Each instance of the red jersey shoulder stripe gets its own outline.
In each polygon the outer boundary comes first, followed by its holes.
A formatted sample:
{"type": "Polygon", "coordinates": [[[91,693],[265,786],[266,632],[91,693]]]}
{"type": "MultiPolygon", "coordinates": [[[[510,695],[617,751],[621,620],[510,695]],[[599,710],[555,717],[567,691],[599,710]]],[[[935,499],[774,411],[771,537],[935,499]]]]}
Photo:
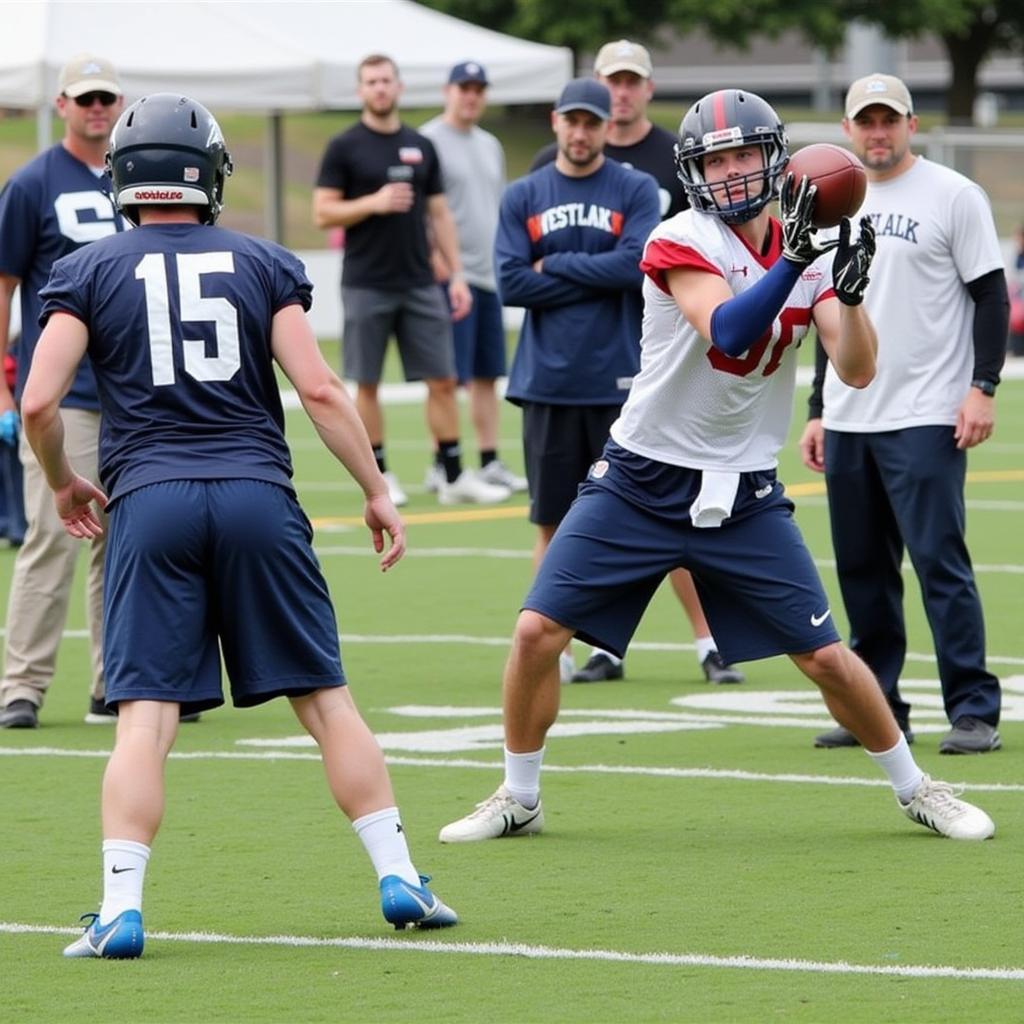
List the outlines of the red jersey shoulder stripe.
{"type": "Polygon", "coordinates": [[[656,239],[647,245],[640,263],[640,269],[646,275],[666,294],[671,294],[665,276],[665,271],[672,269],[694,269],[723,276],[720,269],[694,248],[664,239],[656,239]]]}

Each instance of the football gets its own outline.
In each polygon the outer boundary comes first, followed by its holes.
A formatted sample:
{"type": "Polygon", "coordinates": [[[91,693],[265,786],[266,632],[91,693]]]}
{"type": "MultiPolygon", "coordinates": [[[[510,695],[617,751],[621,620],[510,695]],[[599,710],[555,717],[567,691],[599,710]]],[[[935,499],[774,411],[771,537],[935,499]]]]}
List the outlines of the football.
{"type": "Polygon", "coordinates": [[[867,181],[863,165],[856,155],[839,146],[830,144],[813,144],[800,149],[791,157],[787,170],[794,175],[796,187],[804,175],[818,188],[815,198],[813,224],[819,228],[835,227],[844,216],[853,216],[863,204],[867,181]]]}

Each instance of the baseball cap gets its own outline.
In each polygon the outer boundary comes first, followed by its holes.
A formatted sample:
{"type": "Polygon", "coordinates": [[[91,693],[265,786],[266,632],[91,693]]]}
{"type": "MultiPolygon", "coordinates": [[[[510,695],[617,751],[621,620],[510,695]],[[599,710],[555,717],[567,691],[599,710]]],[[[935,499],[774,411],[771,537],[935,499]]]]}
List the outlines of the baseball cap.
{"type": "Polygon", "coordinates": [[[562,90],[555,107],[555,113],[562,114],[577,110],[585,110],[604,120],[610,120],[611,97],[607,87],[593,78],[573,78],[562,90]]]}
{"type": "Polygon", "coordinates": [[[881,73],[874,73],[857,80],[851,85],[846,95],[845,108],[847,118],[852,118],[869,106],[877,104],[887,106],[902,115],[913,114],[913,103],[909,90],[902,80],[897,77],[881,73]]]}
{"type": "Polygon", "coordinates": [[[647,49],[641,45],[622,38],[622,40],[608,43],[601,48],[595,60],[594,71],[597,75],[608,76],[623,71],[629,71],[645,78],[651,78],[653,71],[651,58],[647,49]]]}
{"type": "Polygon", "coordinates": [[[88,54],[80,54],[67,62],[61,70],[58,82],[58,92],[72,98],[94,91],[107,92],[120,96],[122,92],[117,73],[111,62],[103,58],[88,54]]]}
{"type": "Polygon", "coordinates": [[[478,63],[471,60],[454,65],[449,73],[448,84],[460,84],[468,82],[476,82],[484,86],[489,85],[485,69],[478,63]]]}

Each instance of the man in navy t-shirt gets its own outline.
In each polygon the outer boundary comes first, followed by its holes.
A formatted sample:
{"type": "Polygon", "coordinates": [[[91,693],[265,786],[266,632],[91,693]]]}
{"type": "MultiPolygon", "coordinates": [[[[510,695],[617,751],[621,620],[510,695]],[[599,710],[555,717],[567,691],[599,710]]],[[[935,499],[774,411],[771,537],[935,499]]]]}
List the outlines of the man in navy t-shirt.
{"type": "Polygon", "coordinates": [[[23,398],[24,430],[46,476],[61,521],[70,537],[93,538],[103,530],[95,505],[108,508],[110,529],[105,610],[107,702],[118,707],[119,726],[103,789],[103,903],[83,935],[64,951],[70,957],[135,958],[144,945],[141,909],[144,874],[164,804],[164,764],[176,736],[179,715],[222,704],[221,659],[227,669],[234,705],[247,708],[283,695],[320,747],[333,796],[351,819],[377,871],[383,915],[398,928],[454,925],[458,917],[425,887],[410,858],[383,755],[349,695],[340,657],[335,611],[312,547],[312,529],[295,496],[274,363],[279,363],[328,448],[366,494],[364,518],[386,571],[404,554],[404,530],[345,386],[324,362],[306,318],[312,290],[300,261],[277,245],[215,227],[225,178],[232,168],[217,123],[204,107],[177,94],[156,94],[133,103],[113,129],[109,161],[116,202],[138,228],[57,261],[42,295],[43,331],[23,398]],[[104,417],[100,448],[101,489],[75,471],[65,449],[59,402],[86,353],[94,365],[104,417]]]}
{"type": "MultiPolygon", "coordinates": [[[[14,410],[20,401],[38,336],[39,294],[56,259],[125,229],[125,222],[111,203],[109,178],[102,172],[108,136],[123,104],[117,73],[107,60],[85,54],[72,60],[61,70],[56,108],[65,125],[64,140],[41,153],[11,177],[0,196],[0,356],[7,350],[12,295],[20,283],[21,333],[17,348],[17,378],[13,394],[0,376],[0,413],[14,410]]],[[[34,728],[38,723],[38,713],[54,675],[74,577],[78,546],[66,534],[55,513],[43,475],[28,445],[21,443],[27,533],[14,565],[6,620],[4,677],[0,685],[0,728],[34,728]]],[[[82,361],[62,401],[68,449],[83,473],[96,482],[97,445],[100,427],[99,402],[89,360],[82,361]]],[[[92,647],[90,710],[85,721],[103,723],[115,720],[105,711],[102,648],[102,611],[104,540],[100,536],[90,547],[87,605],[92,647]]]]}

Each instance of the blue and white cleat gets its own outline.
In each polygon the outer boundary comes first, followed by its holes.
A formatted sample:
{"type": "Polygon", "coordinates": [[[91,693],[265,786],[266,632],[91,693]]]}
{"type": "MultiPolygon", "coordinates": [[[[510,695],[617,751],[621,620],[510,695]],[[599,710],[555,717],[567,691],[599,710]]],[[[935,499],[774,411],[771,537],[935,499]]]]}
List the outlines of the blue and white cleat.
{"type": "Polygon", "coordinates": [[[447,927],[458,923],[458,915],[425,886],[430,880],[430,876],[420,875],[422,886],[412,885],[396,875],[387,875],[379,881],[383,917],[399,931],[411,926],[425,929],[447,927]]]}
{"type": "Polygon", "coordinates": [[[144,934],[141,913],[136,910],[125,910],[104,927],[99,924],[99,915],[95,913],[84,914],[81,920],[90,922],[86,925],[84,935],[66,947],[63,952],[64,957],[75,958],[131,959],[141,957],[144,946],[144,934]]]}

